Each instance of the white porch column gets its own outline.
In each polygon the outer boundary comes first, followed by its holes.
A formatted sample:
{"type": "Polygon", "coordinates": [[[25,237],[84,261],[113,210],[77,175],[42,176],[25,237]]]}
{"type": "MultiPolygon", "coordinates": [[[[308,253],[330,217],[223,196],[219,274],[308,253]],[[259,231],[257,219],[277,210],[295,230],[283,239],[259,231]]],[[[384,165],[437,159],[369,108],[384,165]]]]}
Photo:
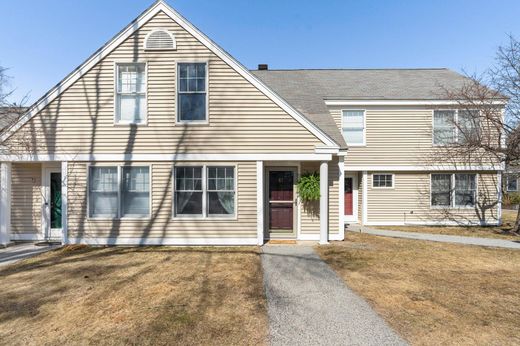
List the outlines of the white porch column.
{"type": "Polygon", "coordinates": [[[323,160],[320,164],[320,237],[319,244],[328,244],[328,162],[323,160]]]}
{"type": "Polygon", "coordinates": [[[366,225],[368,218],[367,212],[368,208],[368,175],[367,171],[363,171],[362,174],[362,225],[366,225]]]}
{"type": "Polygon", "coordinates": [[[61,164],[61,177],[62,181],[61,190],[61,205],[62,227],[62,244],[64,245],[68,244],[68,222],[67,224],[68,218],[68,193],[67,195],[68,190],[67,185],[68,187],[68,162],[64,160],[61,164]]]}
{"type": "Polygon", "coordinates": [[[5,246],[9,243],[10,239],[11,217],[11,163],[6,162],[2,162],[0,165],[0,245],[5,246]]]}
{"type": "Polygon", "coordinates": [[[263,174],[264,168],[263,161],[257,161],[257,244],[261,246],[264,244],[264,172],[263,174]]]}

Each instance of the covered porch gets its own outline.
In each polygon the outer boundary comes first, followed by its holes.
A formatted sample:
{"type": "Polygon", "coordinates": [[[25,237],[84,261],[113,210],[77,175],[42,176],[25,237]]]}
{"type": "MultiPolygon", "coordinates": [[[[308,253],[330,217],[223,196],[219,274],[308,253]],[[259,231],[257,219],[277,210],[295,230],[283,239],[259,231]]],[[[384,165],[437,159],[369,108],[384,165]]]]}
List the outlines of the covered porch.
{"type": "Polygon", "coordinates": [[[42,241],[65,242],[67,218],[66,211],[66,199],[67,193],[66,178],[67,162],[0,162],[0,245],[5,246],[14,241],[42,241]]]}
{"type": "Polygon", "coordinates": [[[343,205],[344,199],[342,194],[344,181],[343,176],[343,158],[332,157],[331,160],[317,161],[257,161],[258,223],[259,244],[272,240],[308,240],[317,241],[321,244],[326,244],[331,240],[342,240],[344,235],[343,205]],[[298,180],[303,174],[317,174],[320,179],[319,200],[309,201],[304,201],[298,196],[297,189],[298,180]]]}

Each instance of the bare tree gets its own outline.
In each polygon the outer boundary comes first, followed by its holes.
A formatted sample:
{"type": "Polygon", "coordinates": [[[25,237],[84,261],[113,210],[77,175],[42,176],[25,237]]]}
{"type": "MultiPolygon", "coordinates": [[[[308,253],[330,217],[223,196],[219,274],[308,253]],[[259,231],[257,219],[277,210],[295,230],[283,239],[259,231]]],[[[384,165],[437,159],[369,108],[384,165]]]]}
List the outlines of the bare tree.
{"type": "MultiPolygon", "coordinates": [[[[508,44],[500,47],[497,53],[495,66],[482,76],[468,76],[467,81],[459,88],[444,88],[445,98],[453,102],[457,111],[457,117],[452,113],[439,114],[437,121],[444,124],[451,123],[448,127],[454,130],[436,130],[434,134],[436,140],[444,145],[434,147],[431,158],[436,162],[448,163],[459,167],[472,166],[490,167],[500,169],[520,164],[520,42],[510,35],[508,44]]],[[[520,209],[513,230],[513,232],[520,233],[520,209]]]]}

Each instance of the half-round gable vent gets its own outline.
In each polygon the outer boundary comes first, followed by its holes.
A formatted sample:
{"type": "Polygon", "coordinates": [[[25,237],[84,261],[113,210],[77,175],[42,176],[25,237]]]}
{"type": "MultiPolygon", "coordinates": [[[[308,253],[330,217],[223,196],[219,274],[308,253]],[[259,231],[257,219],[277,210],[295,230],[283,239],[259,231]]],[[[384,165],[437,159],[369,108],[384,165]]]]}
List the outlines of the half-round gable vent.
{"type": "Polygon", "coordinates": [[[156,29],[151,32],[146,36],[144,44],[144,48],[148,50],[171,50],[176,49],[176,41],[174,35],[168,31],[164,29],[156,29]]]}

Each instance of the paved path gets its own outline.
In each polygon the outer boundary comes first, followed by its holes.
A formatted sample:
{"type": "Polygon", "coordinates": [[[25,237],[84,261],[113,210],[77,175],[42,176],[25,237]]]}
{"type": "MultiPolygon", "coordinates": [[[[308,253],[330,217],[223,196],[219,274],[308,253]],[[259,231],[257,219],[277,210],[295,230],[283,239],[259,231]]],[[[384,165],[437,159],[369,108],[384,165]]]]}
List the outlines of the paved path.
{"type": "Polygon", "coordinates": [[[492,247],[496,247],[514,249],[520,249],[520,238],[518,242],[514,241],[499,239],[474,237],[460,236],[425,233],[394,231],[374,229],[360,226],[352,225],[346,230],[353,232],[361,232],[375,235],[400,238],[406,238],[411,239],[432,241],[462,244],[469,245],[474,245],[492,247]]]}
{"type": "Polygon", "coordinates": [[[18,261],[51,250],[60,246],[37,246],[32,243],[17,243],[19,244],[12,245],[5,248],[0,248],[0,267],[3,266],[14,263],[18,261]]]}
{"type": "Polygon", "coordinates": [[[322,261],[310,246],[272,246],[263,246],[262,263],[264,274],[264,285],[267,297],[270,341],[271,345],[402,345],[406,344],[371,308],[366,302],[347,287],[344,283],[326,263],[322,261]]]}

